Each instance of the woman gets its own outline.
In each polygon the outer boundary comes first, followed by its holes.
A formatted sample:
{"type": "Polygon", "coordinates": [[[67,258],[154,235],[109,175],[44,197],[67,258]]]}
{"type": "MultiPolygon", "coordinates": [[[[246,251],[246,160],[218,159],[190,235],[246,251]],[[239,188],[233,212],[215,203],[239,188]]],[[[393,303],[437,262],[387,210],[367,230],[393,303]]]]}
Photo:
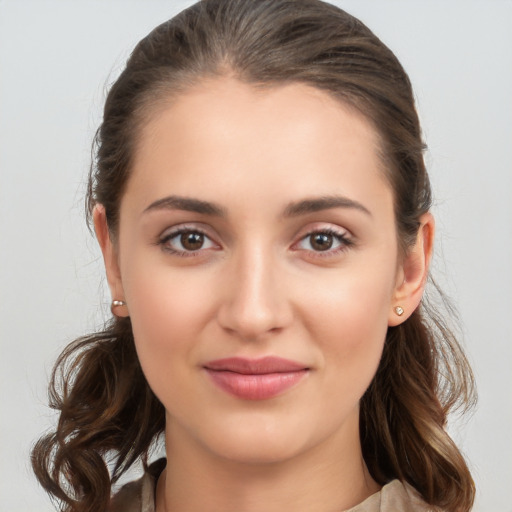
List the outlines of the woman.
{"type": "Polygon", "coordinates": [[[210,0],[200,2],[158,27],[137,45],[123,72],[110,90],[97,140],[97,164],[90,177],[88,208],[103,253],[112,299],[113,320],[105,330],[73,342],[58,359],[53,381],[53,405],[61,412],[57,431],[39,442],[33,450],[33,466],[42,485],[70,511],[127,510],[147,511],[358,510],[471,510],[475,486],[463,458],[444,429],[448,412],[456,405],[472,402],[472,377],[462,351],[442,320],[422,301],[433,244],[434,222],[430,212],[431,193],[422,155],[423,145],[409,79],[395,57],[362,23],[332,5],[313,0],[210,0]],[[110,498],[112,484],[139,458],[147,469],[145,476],[110,498]],[[147,468],[149,449],[161,433],[165,436],[166,459],[147,468]],[[112,476],[106,465],[114,457],[112,476]]]}

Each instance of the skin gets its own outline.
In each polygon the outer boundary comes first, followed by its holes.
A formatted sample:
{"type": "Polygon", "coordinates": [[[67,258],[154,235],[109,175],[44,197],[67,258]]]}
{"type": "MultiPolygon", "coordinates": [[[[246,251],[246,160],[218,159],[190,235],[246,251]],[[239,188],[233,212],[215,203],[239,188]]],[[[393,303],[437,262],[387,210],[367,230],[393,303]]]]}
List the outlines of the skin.
{"type": "Polygon", "coordinates": [[[423,215],[416,242],[404,258],[399,255],[392,194],[377,154],[379,136],[363,116],[320,91],[300,83],[258,90],[233,78],[225,77],[205,81],[166,104],[144,125],[130,178],[121,203],[119,232],[115,244],[110,240],[102,205],[95,207],[94,218],[113,298],[126,301],[128,306],[116,309],[116,314],[131,317],[138,354],[146,379],[166,409],[166,446],[169,461],[157,487],[157,511],[345,510],[359,503],[380,489],[369,474],[362,458],[358,428],[360,399],[374,376],[381,356],[387,328],[404,321],[418,306],[425,284],[432,247],[434,224],[430,214],[423,215]],[[257,358],[272,355],[294,360],[309,368],[307,377],[280,395],[266,400],[244,400],[228,394],[213,385],[202,367],[210,360],[235,356],[257,358]],[[213,202],[223,210],[222,216],[163,206],[149,206],[170,195],[213,202]],[[340,196],[361,206],[345,205],[289,214],[290,208],[303,200],[340,196]],[[176,227],[204,233],[203,246],[185,253],[180,236],[169,238],[176,227]],[[331,248],[319,250],[310,234],[326,232],[331,248]],[[399,317],[393,309],[399,305],[406,311],[399,317]]]}

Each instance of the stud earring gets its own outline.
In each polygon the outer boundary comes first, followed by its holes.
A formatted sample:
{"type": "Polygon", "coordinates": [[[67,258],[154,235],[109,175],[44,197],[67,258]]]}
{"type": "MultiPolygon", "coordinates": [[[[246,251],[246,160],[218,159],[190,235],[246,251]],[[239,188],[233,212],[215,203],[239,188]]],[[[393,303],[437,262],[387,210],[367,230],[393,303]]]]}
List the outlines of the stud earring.
{"type": "Polygon", "coordinates": [[[113,315],[115,315],[114,310],[117,306],[118,307],[126,306],[126,302],[119,300],[113,300],[111,304],[111,311],[113,315]]]}
{"type": "Polygon", "coordinates": [[[399,316],[402,316],[404,312],[404,309],[400,306],[396,306],[394,309],[395,313],[399,316]]]}

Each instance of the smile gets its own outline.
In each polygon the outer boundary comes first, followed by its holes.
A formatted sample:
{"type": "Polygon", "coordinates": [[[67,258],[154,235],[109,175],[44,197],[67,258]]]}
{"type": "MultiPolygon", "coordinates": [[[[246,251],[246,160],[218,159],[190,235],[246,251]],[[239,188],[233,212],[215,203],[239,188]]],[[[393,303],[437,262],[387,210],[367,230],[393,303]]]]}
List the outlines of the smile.
{"type": "Polygon", "coordinates": [[[272,398],[284,392],[297,384],[308,375],[310,369],[299,363],[275,357],[266,357],[255,360],[251,360],[243,358],[229,358],[212,361],[206,364],[204,368],[214,384],[224,391],[239,398],[247,400],[263,400],[272,398]]]}

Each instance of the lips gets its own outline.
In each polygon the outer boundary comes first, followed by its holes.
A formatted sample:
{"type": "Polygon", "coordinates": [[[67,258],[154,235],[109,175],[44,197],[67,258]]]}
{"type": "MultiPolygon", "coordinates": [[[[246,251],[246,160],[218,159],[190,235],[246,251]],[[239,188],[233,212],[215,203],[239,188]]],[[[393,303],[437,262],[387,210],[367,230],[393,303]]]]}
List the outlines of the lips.
{"type": "Polygon", "coordinates": [[[236,357],[216,360],[207,363],[204,368],[214,384],[222,390],[241,399],[250,400],[265,400],[281,394],[297,384],[309,374],[309,368],[297,362],[270,356],[258,359],[249,359],[236,357]]]}

